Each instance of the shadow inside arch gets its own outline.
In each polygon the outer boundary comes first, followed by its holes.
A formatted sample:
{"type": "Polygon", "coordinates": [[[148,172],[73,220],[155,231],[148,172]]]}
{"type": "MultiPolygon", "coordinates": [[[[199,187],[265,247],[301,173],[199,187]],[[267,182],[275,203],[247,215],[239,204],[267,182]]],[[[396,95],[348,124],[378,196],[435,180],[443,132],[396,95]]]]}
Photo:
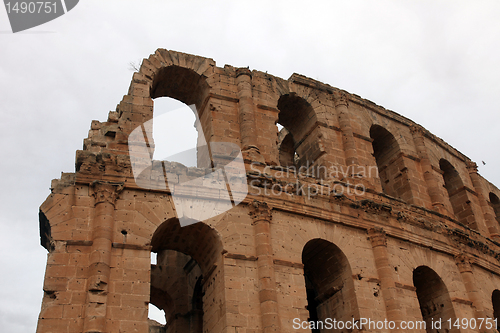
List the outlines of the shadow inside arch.
{"type": "MultiPolygon", "coordinates": [[[[204,303],[205,293],[213,294],[215,286],[204,284],[211,276],[223,276],[215,271],[218,267],[222,257],[222,244],[221,239],[217,231],[201,221],[181,228],[178,218],[171,218],[162,223],[153,234],[151,242],[152,251],[158,254],[156,264],[151,266],[151,278],[150,303],[165,311],[166,325],[159,328],[159,332],[178,332],[201,333],[206,322],[204,315],[208,311],[210,316],[210,309],[204,303]]],[[[216,277],[217,284],[222,283],[216,277]]]]}
{"type": "Polygon", "coordinates": [[[200,107],[203,101],[208,95],[210,88],[204,76],[198,74],[192,70],[175,65],[170,65],[170,66],[160,68],[156,74],[152,83],[151,92],[151,98],[164,97],[170,97],[178,100],[188,105],[195,104],[200,107]]]}
{"type": "Polygon", "coordinates": [[[154,233],[151,240],[152,252],[158,253],[165,250],[174,250],[190,256],[199,264],[205,276],[209,273],[215,263],[222,254],[223,248],[221,238],[217,231],[206,224],[202,222],[193,221],[193,224],[181,227],[178,218],[171,218],[161,224],[154,233]]]}
{"type": "MultiPolygon", "coordinates": [[[[359,319],[360,317],[359,309],[355,291],[351,268],[347,258],[340,248],[334,244],[326,240],[317,238],[311,240],[305,244],[302,254],[302,262],[304,265],[304,273],[308,304],[307,308],[309,312],[309,320],[314,321],[324,321],[328,318],[335,318],[344,322],[359,319]]],[[[319,329],[311,332],[320,332],[319,329]]]]}
{"type": "Polygon", "coordinates": [[[416,289],[416,293],[420,308],[423,320],[426,322],[427,332],[435,332],[431,329],[433,321],[440,319],[443,322],[450,320],[454,321],[456,317],[454,308],[447,287],[441,278],[434,270],[427,266],[419,266],[413,270],[413,283],[416,289]]]}

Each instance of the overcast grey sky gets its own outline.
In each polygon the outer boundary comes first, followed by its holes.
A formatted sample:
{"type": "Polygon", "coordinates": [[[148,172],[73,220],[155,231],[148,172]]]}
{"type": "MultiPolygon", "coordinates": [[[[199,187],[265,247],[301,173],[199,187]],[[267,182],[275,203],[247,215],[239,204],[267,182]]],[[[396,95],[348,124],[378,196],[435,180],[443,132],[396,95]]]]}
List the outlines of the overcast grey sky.
{"type": "Polygon", "coordinates": [[[0,7],[0,122],[2,190],[0,194],[0,224],[2,231],[0,266],[0,327],[3,332],[34,332],[40,307],[46,252],[39,244],[37,209],[48,195],[51,179],[60,177],[60,172],[74,172],[75,150],[81,149],[92,119],[106,121],[108,111],[113,110],[127,91],[132,74],[128,63],[147,57],[159,47],[213,58],[221,68],[226,64],[265,71],[285,79],[296,72],[359,95],[409,118],[422,125],[477,162],[481,175],[500,186],[500,154],[497,145],[500,140],[500,107],[496,99],[500,94],[500,1],[421,0],[417,1],[390,0],[308,1],[111,1],[84,0],[60,18],[22,33],[12,34],[5,9],[0,7]]]}

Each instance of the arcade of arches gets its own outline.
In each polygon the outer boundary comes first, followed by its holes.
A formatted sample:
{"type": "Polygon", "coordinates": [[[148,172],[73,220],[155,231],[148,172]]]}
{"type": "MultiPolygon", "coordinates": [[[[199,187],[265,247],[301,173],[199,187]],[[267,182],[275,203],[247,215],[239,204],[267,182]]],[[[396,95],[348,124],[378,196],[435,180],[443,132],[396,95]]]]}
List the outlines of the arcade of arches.
{"type": "MultiPolygon", "coordinates": [[[[248,68],[218,67],[212,59],[161,49],[142,62],[140,70],[134,74],[128,92],[105,122],[93,120],[82,150],[76,151],[76,170],[52,181],[51,192],[40,208],[40,237],[48,255],[37,333],[102,332],[182,333],[229,332],[349,332],[357,330],[294,327],[294,320],[319,322],[331,319],[356,322],[365,317],[375,321],[426,321],[427,327],[415,332],[445,332],[431,327],[432,320],[500,318],[500,189],[480,176],[475,163],[421,126],[404,117],[353,94],[295,73],[287,80],[248,68]],[[151,161],[155,146],[153,131],[155,98],[169,97],[192,107],[196,114],[194,134],[198,133],[197,167],[187,167],[174,161],[151,161]],[[150,304],[163,311],[165,325],[147,318],[150,304]],[[242,164],[243,179],[229,173],[242,164]],[[151,253],[156,253],[157,261],[151,265],[151,253]]],[[[496,332],[496,327],[454,328],[450,332],[496,332]]],[[[396,328],[379,332],[402,332],[396,328]]]]}

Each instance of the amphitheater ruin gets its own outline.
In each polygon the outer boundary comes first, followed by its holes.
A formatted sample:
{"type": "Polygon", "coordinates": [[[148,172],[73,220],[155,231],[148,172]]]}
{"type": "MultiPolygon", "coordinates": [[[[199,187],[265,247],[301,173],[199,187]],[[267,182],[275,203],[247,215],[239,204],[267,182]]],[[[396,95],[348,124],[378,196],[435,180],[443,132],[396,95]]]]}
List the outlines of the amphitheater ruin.
{"type": "Polygon", "coordinates": [[[51,193],[39,209],[41,245],[49,250],[37,333],[89,332],[190,332],[258,333],[264,332],[495,332],[500,310],[500,190],[479,175],[476,163],[415,122],[358,96],[295,73],[287,80],[259,71],[229,66],[219,67],[211,59],[158,48],[133,75],[129,90],[105,122],[93,121],[82,150],[77,151],[75,173],[65,173],[51,184],[51,193]],[[188,167],[176,162],[151,160],[155,144],[152,139],[154,98],[169,97],[191,106],[197,115],[198,145],[198,167],[188,167]],[[166,326],[148,319],[149,303],[165,312],[166,326]],[[334,319],[337,327],[326,327],[334,319]],[[151,262],[152,253],[156,255],[156,263],[151,262]]]}

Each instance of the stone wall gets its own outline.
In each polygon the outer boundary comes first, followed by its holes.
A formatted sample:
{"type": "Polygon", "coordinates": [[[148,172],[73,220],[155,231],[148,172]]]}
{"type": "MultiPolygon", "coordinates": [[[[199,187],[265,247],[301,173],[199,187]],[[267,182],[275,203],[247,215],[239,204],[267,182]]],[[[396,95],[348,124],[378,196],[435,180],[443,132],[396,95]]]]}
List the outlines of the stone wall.
{"type": "MultiPolygon", "coordinates": [[[[212,59],[160,49],[143,62],[139,72],[134,73],[128,93],[104,122],[93,121],[82,151],[77,151],[75,173],[65,173],[51,184],[51,193],[40,208],[40,242],[48,251],[43,300],[37,332],[309,332],[309,328],[294,330],[294,320],[340,320],[407,321],[466,318],[496,318],[500,312],[500,190],[479,175],[475,163],[421,126],[400,115],[353,94],[295,73],[287,81],[263,72],[230,66],[218,67],[212,59]],[[166,96],[196,107],[199,118],[198,129],[208,143],[229,143],[239,147],[246,172],[246,181],[217,189],[209,188],[203,176],[228,165],[224,151],[198,149],[198,168],[188,168],[177,163],[149,161],[154,144],[152,140],[153,98],[166,96]],[[166,328],[147,320],[149,302],[166,311],[166,328]],[[223,198],[226,189],[232,199],[248,190],[241,203],[227,210],[223,198]],[[182,215],[201,222],[180,226],[182,215]],[[151,252],[158,253],[158,263],[151,265],[151,252]],[[174,195],[184,198],[179,206],[174,195]],[[139,168],[143,171],[139,176],[133,172],[139,168]]],[[[453,330],[463,332],[494,332],[484,328],[453,330]]],[[[403,331],[396,329],[364,329],[375,332],[403,331]]]]}

